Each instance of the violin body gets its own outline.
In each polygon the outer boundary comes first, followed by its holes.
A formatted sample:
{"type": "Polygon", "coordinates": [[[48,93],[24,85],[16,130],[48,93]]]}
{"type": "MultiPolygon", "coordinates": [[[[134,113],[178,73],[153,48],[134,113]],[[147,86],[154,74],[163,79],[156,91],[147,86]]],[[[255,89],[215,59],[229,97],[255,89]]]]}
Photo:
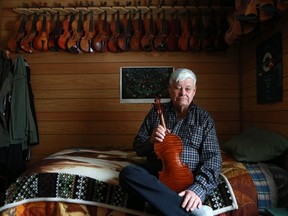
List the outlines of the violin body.
{"type": "Polygon", "coordinates": [[[178,46],[179,50],[186,52],[190,49],[190,45],[191,29],[191,21],[190,12],[189,9],[186,13],[186,16],[183,18],[182,19],[180,24],[181,26],[181,34],[178,41],[178,46]]]}
{"type": "Polygon", "coordinates": [[[114,53],[116,53],[120,51],[120,48],[118,46],[118,42],[117,42],[119,37],[121,33],[121,25],[119,15],[119,11],[116,11],[117,15],[116,20],[113,20],[110,24],[111,36],[108,41],[108,50],[114,53]]]}
{"type": "Polygon", "coordinates": [[[104,18],[103,20],[99,22],[98,27],[99,32],[94,38],[92,42],[92,46],[95,51],[100,52],[107,52],[108,50],[108,45],[107,47],[108,41],[109,29],[109,25],[107,19],[107,13],[105,10],[104,14],[104,18]]]}
{"type": "Polygon", "coordinates": [[[82,15],[82,11],[79,11],[79,16],[78,21],[76,20],[74,20],[72,24],[73,34],[71,38],[70,37],[67,43],[67,48],[69,52],[74,53],[79,53],[80,51],[80,41],[83,35],[83,30],[82,15]]]}
{"type": "Polygon", "coordinates": [[[154,150],[158,158],[161,159],[163,167],[161,171],[159,171],[159,180],[167,186],[174,191],[178,193],[186,189],[194,182],[194,178],[193,174],[189,168],[188,165],[184,165],[181,160],[180,155],[182,151],[182,142],[179,136],[172,134],[168,133],[165,123],[160,102],[159,98],[156,97],[155,101],[157,106],[161,125],[166,129],[166,134],[163,142],[154,142],[154,150]]]}
{"type": "Polygon", "coordinates": [[[93,15],[93,11],[90,11],[90,19],[87,19],[84,24],[85,35],[84,36],[81,40],[80,43],[80,48],[83,52],[90,53],[95,51],[92,48],[92,40],[95,34],[94,24],[93,15]]]}
{"type": "Polygon", "coordinates": [[[117,42],[118,42],[118,47],[123,51],[131,50],[130,49],[130,40],[132,35],[133,29],[133,25],[132,20],[131,11],[129,11],[129,19],[127,19],[127,16],[123,21],[124,34],[120,35],[117,42]]]}
{"type": "Polygon", "coordinates": [[[57,42],[59,47],[60,48],[64,50],[68,49],[67,48],[67,42],[70,38],[72,34],[72,24],[73,20],[72,17],[73,17],[72,13],[71,13],[68,18],[64,20],[62,24],[62,28],[61,32],[62,32],[59,37],[57,42]]]}
{"type": "Polygon", "coordinates": [[[50,24],[46,19],[46,14],[44,11],[43,17],[43,21],[39,20],[36,25],[38,34],[34,39],[33,42],[33,46],[36,50],[41,51],[48,51],[49,49],[48,43],[49,39],[49,36],[50,24]]]}
{"type": "Polygon", "coordinates": [[[189,51],[189,47],[190,37],[191,37],[190,33],[186,32],[184,33],[182,33],[178,41],[178,46],[179,50],[184,51],[182,52],[186,52],[189,51]]]}
{"type": "Polygon", "coordinates": [[[154,149],[159,159],[161,159],[163,167],[159,174],[159,180],[167,186],[174,191],[178,193],[186,189],[193,183],[194,179],[193,175],[188,166],[183,164],[180,158],[180,154],[182,151],[182,142],[179,136],[172,134],[166,134],[166,135],[162,143],[156,142],[154,144],[154,149]]]}
{"type": "Polygon", "coordinates": [[[168,31],[167,29],[168,25],[168,21],[166,19],[165,15],[165,11],[164,9],[162,19],[158,19],[160,20],[156,23],[158,24],[157,27],[159,33],[158,34],[155,38],[154,41],[154,46],[157,51],[166,51],[167,48],[166,39],[168,35],[168,31]]]}
{"type": "Polygon", "coordinates": [[[178,49],[178,43],[181,33],[180,25],[180,21],[178,15],[178,11],[176,11],[176,16],[175,18],[171,20],[169,31],[169,34],[166,39],[167,49],[167,50],[172,51],[177,51],[178,49]]]}
{"type": "Polygon", "coordinates": [[[58,51],[59,49],[58,44],[58,40],[60,36],[61,32],[61,30],[60,15],[59,11],[56,13],[57,15],[56,21],[51,22],[51,31],[49,35],[49,40],[48,44],[49,50],[54,51],[58,51]]]}
{"type": "Polygon", "coordinates": [[[133,23],[134,30],[134,34],[132,36],[130,40],[130,46],[131,50],[136,51],[142,50],[141,49],[140,44],[142,36],[143,36],[143,22],[141,12],[141,10],[139,10],[139,15],[138,19],[135,19],[133,23]]]}
{"type": "Polygon", "coordinates": [[[34,16],[32,22],[30,21],[29,20],[26,24],[26,29],[27,33],[25,37],[21,39],[20,43],[21,49],[28,53],[34,52],[33,51],[33,41],[36,35],[36,25],[38,18],[38,17],[37,13],[34,13],[34,16]]]}
{"type": "Polygon", "coordinates": [[[21,51],[20,43],[21,39],[25,36],[25,28],[27,17],[25,14],[22,17],[21,21],[17,23],[16,27],[17,31],[15,35],[8,41],[8,47],[10,51],[15,52],[17,53],[20,49],[21,51]]]}
{"type": "Polygon", "coordinates": [[[200,36],[200,35],[202,32],[203,28],[202,17],[202,13],[201,9],[198,9],[198,12],[193,16],[192,25],[192,34],[190,38],[189,44],[190,50],[195,51],[200,51],[202,48],[202,39],[200,36]]]}
{"type": "Polygon", "coordinates": [[[221,18],[217,19],[217,32],[214,41],[214,45],[216,50],[220,51],[224,51],[227,47],[227,45],[224,38],[225,37],[225,33],[227,32],[229,28],[229,24],[227,18],[226,13],[223,12],[220,17],[221,18]]]}
{"type": "Polygon", "coordinates": [[[207,8],[205,12],[204,18],[201,20],[205,20],[203,22],[203,39],[202,46],[204,50],[209,51],[213,51],[215,50],[215,46],[214,42],[216,37],[217,31],[217,23],[215,18],[214,11],[212,8],[207,8]]]}
{"type": "Polygon", "coordinates": [[[156,29],[156,24],[154,20],[152,11],[151,10],[150,19],[145,19],[145,33],[141,39],[140,43],[141,45],[142,50],[149,52],[153,50],[154,46],[155,33],[156,29]]]}

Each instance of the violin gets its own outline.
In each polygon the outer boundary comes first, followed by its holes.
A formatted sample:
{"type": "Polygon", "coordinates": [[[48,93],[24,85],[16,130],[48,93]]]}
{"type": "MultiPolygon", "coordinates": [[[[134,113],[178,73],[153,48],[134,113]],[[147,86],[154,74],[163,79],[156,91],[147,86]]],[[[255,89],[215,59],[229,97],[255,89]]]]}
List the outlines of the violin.
{"type": "Polygon", "coordinates": [[[214,43],[217,32],[217,24],[216,22],[214,10],[210,7],[209,7],[205,10],[204,17],[202,18],[203,28],[203,37],[202,46],[204,50],[209,51],[213,51],[215,50],[215,46],[214,43]]]}
{"type": "Polygon", "coordinates": [[[200,51],[202,48],[202,42],[201,33],[203,33],[202,11],[199,7],[198,9],[194,15],[192,21],[192,34],[190,38],[189,44],[190,50],[195,51],[200,51]]]}
{"type": "Polygon", "coordinates": [[[130,42],[130,46],[131,50],[135,51],[139,51],[140,49],[140,43],[143,33],[143,26],[142,13],[140,9],[138,12],[138,19],[134,19],[133,23],[134,31],[133,35],[131,37],[130,42]]]}
{"type": "Polygon", "coordinates": [[[227,47],[227,45],[224,38],[225,34],[228,30],[229,28],[229,24],[227,20],[227,15],[223,8],[222,11],[223,10],[219,16],[216,22],[217,24],[217,32],[214,40],[215,50],[222,51],[224,51],[227,47]]]}
{"type": "Polygon", "coordinates": [[[36,50],[41,51],[48,51],[49,47],[48,46],[50,26],[50,24],[47,20],[46,16],[46,12],[44,10],[43,14],[43,18],[41,22],[41,20],[37,21],[36,25],[37,33],[38,35],[34,38],[33,42],[33,46],[36,50]]]}
{"type": "Polygon", "coordinates": [[[35,11],[34,13],[32,22],[30,19],[26,24],[26,29],[27,33],[25,37],[21,39],[20,43],[21,49],[28,53],[34,52],[33,51],[33,41],[36,35],[36,26],[38,19],[38,15],[35,11]]]}
{"type": "Polygon", "coordinates": [[[116,53],[120,50],[118,46],[118,42],[117,42],[119,37],[121,33],[120,13],[118,10],[116,13],[116,21],[115,19],[111,21],[110,25],[110,29],[112,33],[111,36],[108,41],[108,50],[112,52],[116,53]]]}
{"type": "Polygon", "coordinates": [[[178,49],[178,42],[181,34],[180,23],[178,10],[176,10],[175,13],[175,18],[171,20],[169,27],[169,34],[166,39],[167,49],[169,51],[177,51],[178,49]]]}
{"type": "Polygon", "coordinates": [[[20,43],[21,39],[25,36],[25,27],[27,19],[27,15],[25,14],[23,14],[21,21],[16,23],[16,27],[17,31],[15,35],[10,39],[9,39],[8,43],[8,47],[10,51],[15,52],[17,53],[20,49],[20,43]]]}
{"type": "Polygon", "coordinates": [[[69,40],[73,33],[72,30],[72,24],[74,15],[71,11],[68,17],[68,18],[63,21],[62,26],[61,33],[58,39],[58,45],[60,49],[66,50],[67,48],[67,41],[69,40]]]}
{"type": "Polygon", "coordinates": [[[72,23],[73,34],[72,37],[70,37],[67,43],[67,48],[69,52],[74,53],[79,53],[80,51],[80,41],[83,35],[83,25],[82,21],[83,17],[82,11],[80,9],[78,20],[74,20],[72,23]]]}
{"type": "Polygon", "coordinates": [[[159,32],[157,36],[155,37],[154,42],[154,46],[157,51],[165,51],[167,47],[166,40],[166,38],[168,34],[167,25],[168,27],[168,21],[166,19],[166,13],[164,9],[162,12],[162,19],[158,19],[157,26],[158,32],[159,32]]]}
{"type": "Polygon", "coordinates": [[[127,19],[126,15],[122,22],[123,23],[124,33],[119,37],[117,43],[118,41],[118,46],[122,51],[126,51],[130,49],[130,39],[133,33],[132,13],[130,10],[129,13],[129,18],[127,19]]]}
{"type": "Polygon", "coordinates": [[[186,189],[194,182],[194,178],[193,174],[187,165],[183,164],[180,158],[180,155],[182,151],[182,142],[179,136],[169,133],[166,127],[161,106],[160,100],[157,96],[155,100],[155,105],[157,106],[158,114],[160,119],[160,123],[166,130],[166,134],[163,142],[154,142],[154,149],[157,156],[162,162],[163,167],[161,171],[159,171],[159,180],[167,186],[174,191],[178,193],[186,189]]]}
{"type": "Polygon", "coordinates": [[[84,24],[84,28],[85,34],[83,38],[81,39],[80,44],[80,49],[84,52],[90,53],[95,51],[92,48],[92,39],[94,38],[95,32],[94,23],[93,12],[91,9],[90,14],[90,18],[85,21],[84,24]]]}
{"type": "Polygon", "coordinates": [[[153,13],[151,9],[150,14],[150,19],[145,19],[145,33],[141,39],[140,43],[141,45],[142,50],[147,51],[149,52],[153,50],[154,44],[155,34],[156,28],[156,24],[153,17],[153,13]]]}
{"type": "Polygon", "coordinates": [[[190,10],[188,10],[185,12],[185,16],[181,19],[181,21],[180,25],[181,33],[180,37],[178,41],[178,46],[179,50],[183,51],[185,52],[189,50],[190,48],[189,44],[191,35],[192,28],[191,23],[191,17],[190,10]]]}
{"type": "MultiPolygon", "coordinates": [[[[61,33],[61,28],[60,13],[61,12],[57,11],[56,16],[56,21],[51,22],[51,31],[49,35],[49,40],[48,44],[49,50],[53,51],[57,51],[59,50],[58,41],[59,38],[61,33]]],[[[54,14],[53,17],[54,19],[54,14]]]]}
{"type": "Polygon", "coordinates": [[[108,41],[109,29],[109,24],[107,20],[107,13],[108,12],[104,11],[104,18],[103,20],[99,22],[98,27],[99,32],[98,33],[94,38],[92,43],[92,47],[93,47],[95,51],[100,52],[104,52],[108,51],[108,47],[107,45],[108,41]]]}
{"type": "Polygon", "coordinates": [[[251,34],[255,29],[254,23],[246,22],[245,23],[238,21],[242,19],[240,18],[245,18],[245,14],[246,8],[247,7],[249,3],[253,3],[254,1],[251,2],[247,1],[242,2],[241,0],[236,0],[235,3],[235,10],[230,12],[228,16],[228,19],[229,27],[225,34],[224,38],[226,43],[229,45],[238,44],[242,42],[243,36],[251,34]]]}

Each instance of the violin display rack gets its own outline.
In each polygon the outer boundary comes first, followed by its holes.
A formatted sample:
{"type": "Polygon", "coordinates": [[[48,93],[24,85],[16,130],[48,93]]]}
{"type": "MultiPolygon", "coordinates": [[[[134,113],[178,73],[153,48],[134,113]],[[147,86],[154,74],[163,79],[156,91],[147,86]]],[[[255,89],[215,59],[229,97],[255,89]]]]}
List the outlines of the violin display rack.
{"type": "MultiPolygon", "coordinates": [[[[59,12],[61,15],[66,15],[70,13],[74,13],[75,14],[80,12],[78,11],[82,11],[83,14],[93,11],[94,14],[98,14],[98,15],[103,13],[106,11],[107,14],[116,14],[114,13],[118,12],[121,14],[126,14],[130,12],[136,12],[140,10],[142,14],[145,14],[152,11],[153,13],[157,14],[164,10],[166,14],[172,14],[176,11],[178,11],[178,13],[183,13],[188,10],[192,10],[194,9],[201,8],[202,7],[189,6],[101,6],[97,7],[47,7],[35,8],[37,7],[25,8],[14,8],[14,11],[18,13],[19,14],[23,14],[30,15],[36,12],[36,13],[40,14],[46,12],[48,12],[52,14],[55,14],[59,12]]],[[[208,7],[203,7],[203,9],[206,8],[208,7]]]]}

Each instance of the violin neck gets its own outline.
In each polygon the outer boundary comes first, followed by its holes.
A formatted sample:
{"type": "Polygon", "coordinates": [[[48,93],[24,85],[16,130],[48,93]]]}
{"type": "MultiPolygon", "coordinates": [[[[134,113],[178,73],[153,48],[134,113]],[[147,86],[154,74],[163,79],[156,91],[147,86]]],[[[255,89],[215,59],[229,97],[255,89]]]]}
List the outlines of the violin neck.
{"type": "Polygon", "coordinates": [[[160,100],[156,95],[155,102],[155,104],[157,107],[158,114],[160,119],[160,124],[165,128],[163,129],[167,129],[166,126],[163,114],[161,105],[160,100]]]}
{"type": "Polygon", "coordinates": [[[163,114],[162,112],[159,116],[160,118],[160,124],[165,128],[163,129],[167,129],[166,126],[163,114]]]}
{"type": "Polygon", "coordinates": [[[91,9],[90,14],[89,27],[89,32],[93,32],[94,26],[93,12],[91,9]]]}

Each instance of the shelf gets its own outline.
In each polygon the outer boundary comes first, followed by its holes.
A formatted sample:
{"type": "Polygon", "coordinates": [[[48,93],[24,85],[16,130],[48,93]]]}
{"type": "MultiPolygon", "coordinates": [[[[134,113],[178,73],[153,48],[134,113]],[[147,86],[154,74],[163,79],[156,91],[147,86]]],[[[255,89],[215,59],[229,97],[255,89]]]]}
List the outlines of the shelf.
{"type": "Polygon", "coordinates": [[[175,12],[176,10],[180,13],[183,13],[188,10],[193,10],[198,8],[199,7],[187,6],[163,6],[159,7],[155,6],[101,6],[97,7],[55,7],[51,8],[47,7],[36,8],[38,7],[26,8],[15,8],[14,11],[20,14],[24,14],[29,15],[35,13],[35,12],[39,14],[44,12],[48,12],[52,14],[54,14],[58,12],[62,15],[65,15],[72,12],[72,13],[76,14],[77,13],[81,10],[84,14],[90,12],[91,10],[96,14],[101,14],[105,12],[106,10],[107,14],[114,14],[118,11],[122,14],[126,14],[130,12],[130,11],[133,12],[141,10],[142,14],[144,14],[148,13],[152,11],[154,14],[158,14],[164,10],[167,14],[171,14],[175,12]]]}

